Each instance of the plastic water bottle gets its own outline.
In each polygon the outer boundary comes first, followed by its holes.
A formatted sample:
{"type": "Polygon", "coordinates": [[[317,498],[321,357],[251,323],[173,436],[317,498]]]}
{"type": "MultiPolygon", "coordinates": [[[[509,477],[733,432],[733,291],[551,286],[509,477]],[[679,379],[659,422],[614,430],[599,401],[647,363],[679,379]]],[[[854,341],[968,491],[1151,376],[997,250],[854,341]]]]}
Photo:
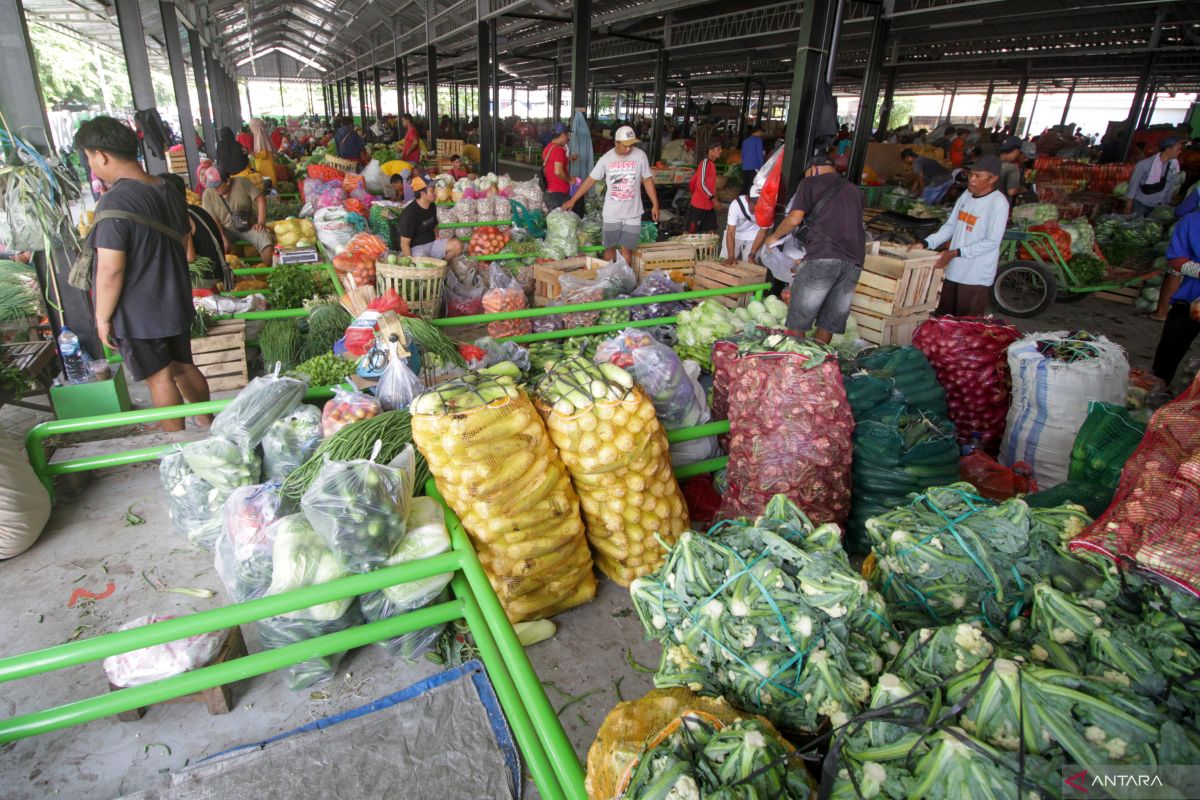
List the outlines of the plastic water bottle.
{"type": "Polygon", "coordinates": [[[74,384],[93,382],[95,377],[91,367],[90,357],[82,348],[78,338],[69,328],[63,327],[58,339],[58,343],[64,367],[64,373],[69,383],[74,384]]]}
{"type": "Polygon", "coordinates": [[[978,450],[982,450],[982,434],[978,432],[973,432],[968,441],[961,446],[961,455],[966,456],[978,450]]]}

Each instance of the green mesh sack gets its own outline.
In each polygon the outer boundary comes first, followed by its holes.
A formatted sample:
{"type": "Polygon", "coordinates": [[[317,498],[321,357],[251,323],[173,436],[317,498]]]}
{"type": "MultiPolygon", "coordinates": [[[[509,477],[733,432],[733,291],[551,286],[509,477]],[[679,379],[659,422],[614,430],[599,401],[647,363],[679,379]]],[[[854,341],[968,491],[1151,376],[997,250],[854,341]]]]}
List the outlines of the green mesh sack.
{"type": "Polygon", "coordinates": [[[935,372],[922,351],[912,346],[884,346],[868,350],[858,356],[857,361],[868,373],[876,377],[891,380],[896,394],[894,398],[923,411],[944,416],[948,414],[944,390],[937,380],[935,372]]]}
{"type": "Polygon", "coordinates": [[[1049,489],[1023,496],[1025,501],[1031,508],[1050,508],[1059,506],[1065,503],[1073,503],[1084,506],[1092,518],[1098,517],[1108,508],[1113,496],[1113,490],[1109,487],[1085,481],[1068,480],[1049,489]]]}
{"type": "Polygon", "coordinates": [[[891,381],[878,378],[864,372],[854,374],[844,374],[843,383],[852,412],[856,420],[863,416],[880,404],[887,402],[892,397],[893,385],[891,381]]]}
{"type": "Polygon", "coordinates": [[[1074,441],[1068,474],[1069,482],[1084,482],[1106,487],[1109,491],[1109,501],[1118,484],[1123,467],[1141,442],[1146,430],[1145,424],[1134,420],[1127,409],[1111,404],[1093,401],[1090,405],[1088,414],[1074,441]]]}
{"type": "Polygon", "coordinates": [[[852,469],[853,503],[846,527],[845,546],[851,553],[863,554],[871,550],[866,531],[866,520],[909,502],[910,494],[923,492],[930,487],[954,483],[958,478],[959,449],[953,424],[944,416],[924,413],[901,403],[889,402],[880,405],[856,419],[852,469]]]}

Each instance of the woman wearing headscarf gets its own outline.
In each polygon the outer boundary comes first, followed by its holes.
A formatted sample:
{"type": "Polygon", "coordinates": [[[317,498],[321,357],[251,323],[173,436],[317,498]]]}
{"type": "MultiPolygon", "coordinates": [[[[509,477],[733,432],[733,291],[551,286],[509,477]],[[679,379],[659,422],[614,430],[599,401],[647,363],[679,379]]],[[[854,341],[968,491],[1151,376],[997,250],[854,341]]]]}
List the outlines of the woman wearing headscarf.
{"type": "Polygon", "coordinates": [[[216,152],[216,166],[232,175],[237,175],[247,168],[249,161],[245,151],[236,139],[234,133],[230,127],[223,127],[220,132],[216,152]]]}
{"type": "Polygon", "coordinates": [[[263,177],[273,182],[277,181],[274,157],[275,149],[265,124],[261,118],[252,118],[250,122],[250,130],[253,137],[252,153],[254,161],[255,170],[263,177]]]}

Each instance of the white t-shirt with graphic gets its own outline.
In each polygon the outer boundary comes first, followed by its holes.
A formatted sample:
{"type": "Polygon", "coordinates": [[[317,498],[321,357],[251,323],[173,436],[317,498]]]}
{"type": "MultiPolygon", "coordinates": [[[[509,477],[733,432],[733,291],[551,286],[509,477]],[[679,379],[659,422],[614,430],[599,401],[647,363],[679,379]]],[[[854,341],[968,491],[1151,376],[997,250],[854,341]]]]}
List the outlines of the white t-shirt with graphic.
{"type": "Polygon", "coordinates": [[[642,180],[653,177],[645,152],[635,147],[625,156],[618,155],[614,147],[599,158],[590,174],[591,179],[606,182],[606,195],[602,213],[602,221],[612,223],[617,222],[640,221],[644,210],[642,199],[642,180]]]}

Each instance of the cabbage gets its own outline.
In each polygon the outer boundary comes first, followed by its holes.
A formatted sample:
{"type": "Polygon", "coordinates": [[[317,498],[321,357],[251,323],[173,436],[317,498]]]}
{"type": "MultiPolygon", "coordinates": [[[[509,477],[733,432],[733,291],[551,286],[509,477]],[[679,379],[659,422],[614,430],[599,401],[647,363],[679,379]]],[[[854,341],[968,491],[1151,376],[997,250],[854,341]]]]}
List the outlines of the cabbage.
{"type": "MultiPolygon", "coordinates": [[[[386,562],[385,566],[393,566],[442,554],[450,550],[450,538],[445,524],[443,509],[436,501],[427,497],[415,497],[408,515],[405,536],[386,562]]],[[[446,573],[383,588],[382,593],[393,603],[407,609],[416,608],[428,603],[439,594],[451,580],[453,573],[446,573]]]]}
{"type": "Polygon", "coordinates": [[[1095,244],[1095,232],[1091,225],[1086,218],[1082,217],[1072,220],[1060,221],[1060,227],[1068,232],[1071,238],[1071,244],[1070,249],[1073,254],[1089,254],[1093,252],[1095,244]]]}
{"type": "Polygon", "coordinates": [[[1119,197],[1125,197],[1128,193],[1129,186],[1128,181],[1123,181],[1115,185],[1112,191],[1112,195],[1119,197]]]}
{"type": "Polygon", "coordinates": [[[1057,219],[1058,215],[1057,208],[1054,204],[1046,203],[1034,203],[1019,206],[1014,209],[1011,214],[1012,219],[1026,221],[1038,224],[1057,219]]]}
{"type": "MultiPolygon", "coordinates": [[[[307,521],[303,514],[292,514],[273,524],[272,579],[266,595],[276,595],[295,589],[336,580],[350,574],[340,566],[337,558],[307,521]]],[[[291,618],[330,621],[338,619],[344,615],[354,600],[353,596],[280,615],[285,618],[291,618]]]]}

